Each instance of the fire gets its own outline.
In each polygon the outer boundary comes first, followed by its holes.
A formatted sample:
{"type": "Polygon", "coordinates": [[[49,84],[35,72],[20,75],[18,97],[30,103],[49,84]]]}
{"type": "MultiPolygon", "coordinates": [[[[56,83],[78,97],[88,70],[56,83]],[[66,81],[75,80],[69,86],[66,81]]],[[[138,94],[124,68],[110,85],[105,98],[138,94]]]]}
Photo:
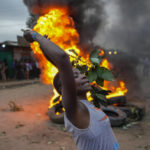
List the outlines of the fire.
{"type": "MultiPolygon", "coordinates": [[[[65,51],[70,55],[73,56],[70,58],[72,62],[72,60],[76,60],[76,55],[72,52],[67,50],[74,50],[78,55],[80,52],[80,50],[77,45],[79,42],[79,35],[74,26],[73,18],[69,17],[68,10],[67,8],[60,8],[56,7],[58,8],[51,8],[48,13],[43,16],[39,17],[39,18],[36,25],[34,26],[33,30],[39,33],[44,36],[45,35],[53,42],[63,49],[65,51]]],[[[38,43],[34,41],[31,45],[31,49],[32,48],[36,58],[37,59],[39,63],[39,67],[41,68],[41,78],[44,83],[49,84],[53,84],[53,79],[57,72],[58,72],[57,68],[50,63],[45,57],[42,52],[38,43]]],[[[107,90],[111,90],[113,94],[108,95],[107,98],[109,98],[117,94],[117,96],[124,95],[127,91],[126,87],[125,89],[125,85],[121,80],[117,86],[117,87],[110,85],[113,82],[109,82],[105,81],[104,83],[104,87],[103,88],[107,90]]],[[[58,102],[54,102],[54,98],[55,100],[59,95],[54,88],[54,95],[51,99],[49,108],[51,108],[55,105],[61,102],[61,97],[58,102]]],[[[108,61],[107,59],[104,59],[100,65],[108,69],[111,69],[111,65],[108,61]]],[[[88,56],[85,57],[80,59],[83,61],[79,62],[85,65],[90,66],[88,56]]],[[[93,100],[89,91],[87,94],[87,98],[90,102],[91,101],[93,100]]],[[[102,49],[100,54],[100,56],[104,56],[104,52],[102,49]]],[[[58,111],[56,114],[59,115],[58,111]]]]}
{"type": "Polygon", "coordinates": [[[109,99],[113,97],[116,97],[125,95],[128,91],[126,87],[125,88],[125,83],[124,82],[119,80],[120,79],[115,79],[117,80],[112,82],[110,81],[104,81],[104,86],[102,88],[105,90],[109,90],[112,92],[110,94],[105,97],[108,99],[109,99]]]}
{"type": "Polygon", "coordinates": [[[93,101],[93,98],[91,92],[89,92],[91,91],[87,92],[86,96],[88,100],[89,101],[91,101],[89,102],[93,101]]]}
{"type": "MultiPolygon", "coordinates": [[[[49,11],[49,13],[42,16],[38,19],[37,23],[34,27],[33,30],[39,33],[44,36],[45,35],[53,42],[66,51],[70,49],[73,49],[77,52],[75,53],[79,53],[79,49],[78,49],[77,45],[79,41],[79,36],[75,28],[74,27],[74,23],[71,17],[69,17],[67,8],[51,8],[49,11]]],[[[58,71],[49,61],[48,62],[42,53],[42,52],[37,42],[33,42],[31,45],[31,47],[39,63],[39,65],[42,71],[41,78],[44,83],[49,84],[53,83],[53,79],[55,75],[58,71]]]]}
{"type": "Polygon", "coordinates": [[[99,56],[104,56],[105,52],[103,51],[105,50],[99,49],[100,51],[99,56]]]}
{"type": "MultiPolygon", "coordinates": [[[[51,108],[57,104],[58,104],[62,101],[62,97],[61,96],[57,102],[51,101],[50,102],[49,108],[51,108]]],[[[53,93],[55,94],[51,97],[52,100],[56,99],[59,95],[55,89],[53,89],[53,93]]]]}
{"type": "Polygon", "coordinates": [[[106,58],[104,58],[100,65],[102,67],[104,67],[108,69],[111,69],[111,65],[106,58]]]}
{"type": "MultiPolygon", "coordinates": [[[[108,99],[109,99],[113,97],[124,96],[128,91],[126,87],[124,82],[118,79],[116,79],[116,80],[112,82],[110,81],[104,81],[104,86],[100,88],[102,88],[102,89],[111,91],[111,93],[108,93],[110,94],[105,97],[108,99]]],[[[108,69],[109,70],[111,70],[113,66],[109,62],[106,58],[104,58],[100,65],[102,67],[104,67],[108,69]]],[[[103,54],[104,56],[104,51],[102,52],[103,54]]]]}
{"type": "MultiPolygon", "coordinates": [[[[51,8],[48,13],[38,19],[37,23],[34,27],[33,30],[39,33],[44,36],[45,35],[53,42],[72,56],[71,58],[71,62],[74,59],[76,59],[74,53],[67,50],[73,49],[78,55],[80,51],[77,45],[79,42],[79,36],[74,26],[74,23],[71,17],[70,18],[68,12],[67,8],[60,8],[56,7],[58,8],[51,8]]],[[[38,43],[37,42],[33,42],[31,45],[31,47],[39,63],[39,67],[40,67],[42,72],[41,74],[41,78],[43,82],[47,84],[51,84],[53,83],[53,79],[56,74],[58,71],[56,67],[54,66],[48,61],[47,60],[43,54],[38,43]]],[[[53,91],[54,95],[51,99],[49,108],[51,108],[55,105],[59,103],[61,101],[61,97],[58,102],[54,102],[54,99],[58,97],[60,95],[56,92],[55,88],[53,91]]],[[[55,113],[58,115],[59,115],[59,113],[55,113]]]]}

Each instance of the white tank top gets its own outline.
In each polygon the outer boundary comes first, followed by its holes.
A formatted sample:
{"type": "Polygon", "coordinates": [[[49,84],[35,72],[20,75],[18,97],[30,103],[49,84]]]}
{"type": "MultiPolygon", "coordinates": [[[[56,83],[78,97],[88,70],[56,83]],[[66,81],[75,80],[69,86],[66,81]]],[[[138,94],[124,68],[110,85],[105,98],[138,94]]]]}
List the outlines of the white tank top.
{"type": "Polygon", "coordinates": [[[78,149],[79,150],[120,150],[119,145],[114,135],[111,127],[110,122],[106,114],[99,109],[95,108],[91,103],[86,100],[81,100],[81,101],[87,108],[89,112],[90,116],[90,120],[89,127],[85,129],[80,129],[76,127],[70,122],[65,113],[64,118],[65,126],[69,132],[71,132],[73,136],[78,149]]]}

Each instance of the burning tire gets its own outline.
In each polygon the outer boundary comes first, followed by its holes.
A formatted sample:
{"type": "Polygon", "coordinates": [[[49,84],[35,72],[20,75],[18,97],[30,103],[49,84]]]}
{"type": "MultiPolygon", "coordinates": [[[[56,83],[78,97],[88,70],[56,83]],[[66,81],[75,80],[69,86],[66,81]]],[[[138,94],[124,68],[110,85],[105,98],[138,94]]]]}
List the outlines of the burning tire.
{"type": "Polygon", "coordinates": [[[107,103],[108,105],[119,104],[126,104],[126,97],[124,96],[118,96],[120,97],[115,97],[108,99],[107,98],[107,103]]]}
{"type": "Polygon", "coordinates": [[[61,114],[57,115],[56,116],[55,107],[52,107],[52,108],[48,110],[48,115],[50,120],[55,123],[58,124],[64,124],[64,113],[59,113],[61,114]]]}
{"type": "Polygon", "coordinates": [[[136,105],[132,104],[128,103],[130,104],[120,105],[122,106],[118,106],[116,107],[123,111],[128,115],[126,116],[132,119],[141,120],[145,114],[145,107],[142,105],[136,105]]]}
{"type": "Polygon", "coordinates": [[[107,116],[109,117],[110,121],[112,127],[117,127],[121,126],[125,123],[127,115],[126,117],[126,113],[125,113],[119,109],[115,107],[111,107],[113,106],[109,107],[102,107],[103,112],[106,113],[107,116]]]}
{"type": "MultiPolygon", "coordinates": [[[[61,102],[57,104],[48,110],[48,115],[50,120],[55,123],[58,124],[64,124],[64,113],[63,109],[62,102],[61,102]]],[[[59,96],[53,100],[55,101],[53,102],[57,102],[60,98],[60,96],[59,96]]]]}

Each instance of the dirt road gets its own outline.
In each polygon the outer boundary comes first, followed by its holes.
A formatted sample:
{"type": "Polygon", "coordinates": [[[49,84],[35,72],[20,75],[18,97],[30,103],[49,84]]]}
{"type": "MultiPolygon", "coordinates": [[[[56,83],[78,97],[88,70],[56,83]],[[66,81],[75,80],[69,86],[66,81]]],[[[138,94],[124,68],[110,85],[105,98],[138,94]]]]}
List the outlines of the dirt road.
{"type": "MultiPolygon", "coordinates": [[[[52,93],[52,87],[40,83],[39,84],[29,85],[28,86],[11,89],[0,90],[0,150],[60,150],[76,150],[76,147],[72,138],[71,134],[66,132],[63,126],[53,124],[49,119],[47,114],[49,102],[49,98],[52,93]],[[10,107],[8,105],[9,101],[14,101],[18,105],[23,108],[23,111],[13,112],[10,111],[10,107]]],[[[122,150],[150,150],[150,101],[148,96],[145,102],[146,106],[146,115],[143,121],[132,127],[127,130],[123,130],[122,128],[115,128],[113,129],[119,142],[120,146],[122,150]]]]}

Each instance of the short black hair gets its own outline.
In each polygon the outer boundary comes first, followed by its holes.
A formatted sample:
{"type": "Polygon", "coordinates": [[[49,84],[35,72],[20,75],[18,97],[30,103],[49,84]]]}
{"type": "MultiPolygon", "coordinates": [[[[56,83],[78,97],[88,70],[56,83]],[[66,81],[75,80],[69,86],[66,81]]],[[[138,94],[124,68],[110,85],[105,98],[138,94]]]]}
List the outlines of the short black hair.
{"type": "Polygon", "coordinates": [[[54,87],[59,94],[61,94],[61,84],[59,72],[55,75],[53,82],[54,87]]]}

